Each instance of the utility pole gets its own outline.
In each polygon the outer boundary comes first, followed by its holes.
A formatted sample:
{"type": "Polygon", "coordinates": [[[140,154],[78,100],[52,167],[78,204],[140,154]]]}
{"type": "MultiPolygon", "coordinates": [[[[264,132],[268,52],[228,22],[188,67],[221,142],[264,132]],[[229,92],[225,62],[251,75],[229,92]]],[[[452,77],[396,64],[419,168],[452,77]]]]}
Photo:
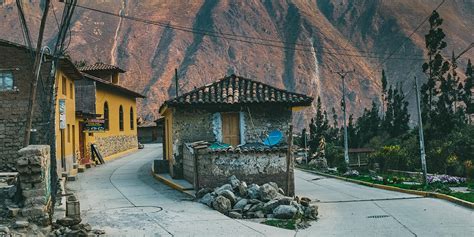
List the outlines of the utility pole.
{"type": "Polygon", "coordinates": [[[42,49],[42,44],[45,26],[50,4],[50,0],[45,0],[45,6],[41,20],[40,27],[38,35],[38,39],[36,47],[36,55],[34,65],[34,74],[33,81],[31,86],[27,118],[26,124],[26,128],[24,140],[24,147],[28,146],[30,141],[31,130],[33,117],[36,100],[36,93],[37,85],[40,75],[40,71],[42,58],[43,54],[42,49]]]}
{"type": "Polygon", "coordinates": [[[348,136],[346,120],[346,104],[345,93],[346,95],[345,88],[345,78],[349,73],[353,73],[355,71],[353,70],[351,71],[347,71],[333,72],[340,76],[342,80],[342,93],[343,113],[343,118],[344,138],[344,157],[346,165],[347,166],[349,166],[349,162],[348,145],[348,136]]]}
{"type": "Polygon", "coordinates": [[[175,87],[176,97],[178,97],[179,93],[178,95],[179,91],[178,78],[178,72],[176,67],[175,69],[175,87]]]}
{"type": "Polygon", "coordinates": [[[420,98],[418,84],[416,76],[415,79],[415,83],[416,97],[418,116],[419,135],[420,151],[420,155],[422,168],[423,174],[423,183],[426,188],[427,185],[427,176],[426,157],[424,143],[424,139],[423,128],[421,112],[420,98]]]}

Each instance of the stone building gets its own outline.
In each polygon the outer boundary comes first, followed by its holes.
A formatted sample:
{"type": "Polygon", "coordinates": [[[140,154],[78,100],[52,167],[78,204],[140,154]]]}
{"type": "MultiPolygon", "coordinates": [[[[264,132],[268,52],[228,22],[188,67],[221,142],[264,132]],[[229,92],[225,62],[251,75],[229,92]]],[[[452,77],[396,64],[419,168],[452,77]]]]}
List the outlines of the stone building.
{"type": "Polygon", "coordinates": [[[164,118],[165,132],[164,145],[164,156],[169,162],[171,175],[175,177],[182,176],[192,183],[201,187],[218,185],[225,181],[227,177],[234,174],[240,179],[258,183],[274,181],[283,186],[286,179],[286,134],[289,125],[292,121],[292,112],[299,107],[311,106],[313,98],[273,87],[250,79],[231,75],[218,81],[193,90],[178,97],[165,101],[159,111],[164,118]],[[275,146],[265,146],[262,142],[271,131],[280,131],[283,135],[281,142],[275,146]],[[192,146],[197,141],[208,141],[207,145],[192,146]]]}
{"type": "MultiPolygon", "coordinates": [[[[73,164],[76,158],[78,131],[75,125],[75,119],[74,86],[75,82],[82,79],[82,75],[68,58],[60,58],[54,79],[49,78],[52,59],[50,55],[45,54],[41,68],[40,78],[38,83],[30,144],[55,145],[57,150],[50,152],[56,156],[57,172],[74,173],[73,164]],[[54,89],[58,92],[53,106],[50,100],[54,89]],[[51,120],[51,114],[55,118],[53,131],[51,120]]],[[[8,41],[0,40],[0,171],[14,171],[16,162],[19,157],[18,152],[24,145],[24,138],[31,87],[34,77],[33,73],[34,51],[25,46],[8,41]]]]}
{"type": "Polygon", "coordinates": [[[160,117],[160,119],[153,121],[138,121],[138,141],[141,143],[161,143],[163,140],[163,123],[159,121],[163,120],[160,117]]]}
{"type": "Polygon", "coordinates": [[[91,156],[91,145],[95,144],[102,156],[106,159],[112,159],[126,152],[131,151],[138,148],[137,131],[137,115],[136,98],[146,98],[138,93],[121,86],[119,74],[126,72],[115,66],[102,63],[98,63],[80,68],[85,80],[78,83],[76,87],[76,116],[81,132],[79,138],[79,150],[82,164],[86,164],[90,162],[91,156]],[[95,123],[95,127],[90,125],[95,123]]]}

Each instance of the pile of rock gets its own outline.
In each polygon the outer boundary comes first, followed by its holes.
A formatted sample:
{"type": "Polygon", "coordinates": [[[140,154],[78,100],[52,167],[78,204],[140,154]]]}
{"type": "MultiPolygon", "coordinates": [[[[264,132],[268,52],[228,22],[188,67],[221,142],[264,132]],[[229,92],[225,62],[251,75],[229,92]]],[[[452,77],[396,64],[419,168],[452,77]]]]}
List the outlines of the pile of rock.
{"type": "Polygon", "coordinates": [[[214,189],[204,188],[200,190],[195,194],[198,201],[232,218],[242,219],[243,218],[266,218],[289,219],[298,219],[313,220],[317,219],[318,211],[318,206],[312,203],[309,198],[288,197],[284,195],[283,189],[279,188],[277,184],[272,182],[266,183],[260,186],[256,184],[247,185],[244,181],[238,180],[235,176],[231,176],[228,183],[214,189]]]}
{"type": "Polygon", "coordinates": [[[106,231],[100,230],[93,230],[90,224],[85,223],[78,223],[66,222],[58,220],[57,222],[53,224],[54,231],[51,232],[50,236],[93,236],[104,235],[106,231]]]}

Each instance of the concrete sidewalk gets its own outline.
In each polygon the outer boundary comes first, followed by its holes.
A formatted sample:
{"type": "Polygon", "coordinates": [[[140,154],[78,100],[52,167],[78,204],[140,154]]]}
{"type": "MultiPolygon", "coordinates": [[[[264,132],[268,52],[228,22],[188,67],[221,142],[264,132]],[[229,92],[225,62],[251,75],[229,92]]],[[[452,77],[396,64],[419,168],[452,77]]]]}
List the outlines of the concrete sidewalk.
{"type": "Polygon", "coordinates": [[[151,162],[161,156],[161,144],[147,144],[144,149],[137,152],[88,170],[84,173],[79,174],[79,181],[67,183],[67,188],[75,192],[80,201],[83,221],[91,224],[93,228],[105,230],[107,236],[228,236],[294,236],[295,231],[291,231],[242,220],[234,220],[211,209],[204,205],[191,201],[190,197],[156,181],[150,173],[151,162]]]}

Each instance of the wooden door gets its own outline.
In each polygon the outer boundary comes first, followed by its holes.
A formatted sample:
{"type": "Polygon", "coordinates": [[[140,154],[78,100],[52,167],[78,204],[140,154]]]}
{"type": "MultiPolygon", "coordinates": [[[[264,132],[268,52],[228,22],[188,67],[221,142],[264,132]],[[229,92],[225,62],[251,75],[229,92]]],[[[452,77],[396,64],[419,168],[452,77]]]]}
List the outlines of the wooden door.
{"type": "Polygon", "coordinates": [[[221,114],[222,122],[222,130],[223,142],[227,144],[229,144],[235,147],[236,146],[240,144],[240,128],[239,113],[223,113],[221,114]]]}

